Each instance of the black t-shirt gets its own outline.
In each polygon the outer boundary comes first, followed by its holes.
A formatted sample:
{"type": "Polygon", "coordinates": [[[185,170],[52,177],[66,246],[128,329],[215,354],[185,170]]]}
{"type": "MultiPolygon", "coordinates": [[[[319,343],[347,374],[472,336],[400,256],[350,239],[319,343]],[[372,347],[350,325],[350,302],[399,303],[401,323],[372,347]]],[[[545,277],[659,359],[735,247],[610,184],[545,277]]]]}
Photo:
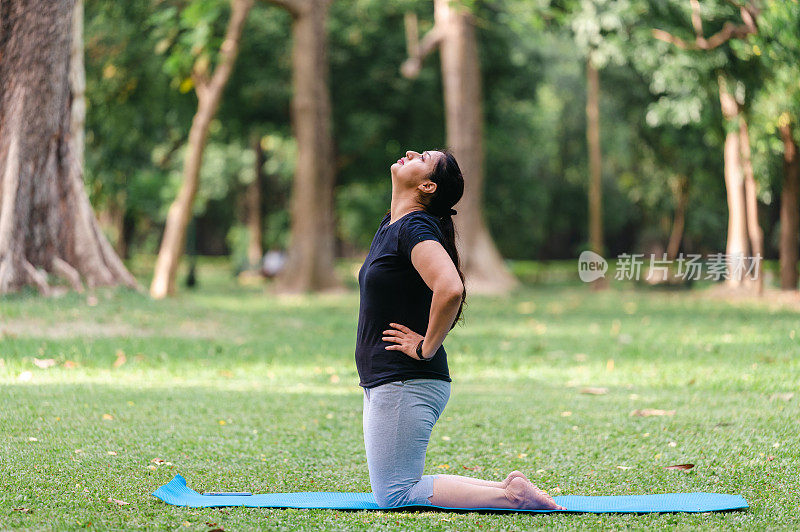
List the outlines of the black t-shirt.
{"type": "Polygon", "coordinates": [[[433,378],[450,381],[445,349],[442,344],[429,362],[415,359],[396,349],[386,350],[386,346],[399,344],[382,340],[384,330],[391,329],[390,323],[401,324],[424,336],[427,331],[430,309],[433,293],[411,262],[411,251],[415,244],[430,239],[443,243],[444,237],[436,217],[424,211],[412,211],[389,224],[390,214],[385,215],[372,241],[369,252],[359,272],[360,302],[355,358],[362,388],[370,388],[393,381],[414,378],[433,378]]]}

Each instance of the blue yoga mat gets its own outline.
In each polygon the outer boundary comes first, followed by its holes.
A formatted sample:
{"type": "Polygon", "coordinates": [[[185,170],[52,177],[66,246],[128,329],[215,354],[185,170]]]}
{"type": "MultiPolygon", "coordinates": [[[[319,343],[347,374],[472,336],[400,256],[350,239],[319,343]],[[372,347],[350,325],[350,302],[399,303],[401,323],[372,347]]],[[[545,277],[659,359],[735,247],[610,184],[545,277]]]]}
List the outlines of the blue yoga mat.
{"type": "MultiPolygon", "coordinates": [[[[248,507],[301,508],[352,510],[383,510],[395,508],[382,508],[377,505],[371,492],[305,492],[258,494],[247,496],[227,496],[203,495],[187,487],[185,478],[177,474],[170,482],[158,488],[151,494],[169,504],[180,506],[199,507],[241,506],[248,507]]],[[[747,502],[742,496],[711,493],[670,493],[653,495],[605,496],[558,496],[554,499],[569,512],[603,513],[707,512],[749,508],[747,502]]],[[[443,509],[447,510],[532,512],[545,513],[550,510],[513,510],[498,508],[450,508],[435,506],[416,506],[422,509],[443,509]]]]}

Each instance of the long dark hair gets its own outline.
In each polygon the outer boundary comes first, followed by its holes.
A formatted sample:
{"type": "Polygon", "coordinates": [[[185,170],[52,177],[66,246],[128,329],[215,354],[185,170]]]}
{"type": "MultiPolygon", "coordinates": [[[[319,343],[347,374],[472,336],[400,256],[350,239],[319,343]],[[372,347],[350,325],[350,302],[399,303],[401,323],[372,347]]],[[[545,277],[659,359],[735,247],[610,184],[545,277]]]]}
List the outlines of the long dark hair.
{"type": "Polygon", "coordinates": [[[462,315],[462,311],[466,301],[466,291],[463,272],[461,271],[459,255],[456,245],[456,234],[452,216],[457,213],[452,207],[461,199],[464,189],[464,180],[458,164],[453,154],[446,148],[435,150],[444,153],[439,158],[432,172],[428,177],[432,181],[437,185],[435,192],[431,194],[423,194],[419,201],[425,206],[425,211],[437,217],[444,236],[443,246],[453,261],[463,286],[461,302],[458,312],[450,328],[452,330],[462,315]]]}

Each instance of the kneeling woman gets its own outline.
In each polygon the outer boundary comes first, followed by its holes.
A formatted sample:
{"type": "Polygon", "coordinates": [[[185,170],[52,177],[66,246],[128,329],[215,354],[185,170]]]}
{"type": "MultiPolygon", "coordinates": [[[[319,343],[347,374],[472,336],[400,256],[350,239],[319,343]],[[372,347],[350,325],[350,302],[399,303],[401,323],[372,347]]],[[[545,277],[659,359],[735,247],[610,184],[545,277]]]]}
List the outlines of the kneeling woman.
{"type": "Polygon", "coordinates": [[[470,508],[564,509],[517,470],[500,483],[454,475],[423,475],[426,451],[432,429],[444,409],[450,394],[450,379],[443,341],[460,316],[466,294],[460,269],[452,217],[456,212],[452,207],[461,199],[464,187],[463,177],[454,156],[446,151],[408,152],[391,167],[392,189],[391,206],[381,222],[359,274],[360,303],[356,351],[356,363],[364,393],[363,429],[371,487],[379,506],[419,505],[470,508]]]}

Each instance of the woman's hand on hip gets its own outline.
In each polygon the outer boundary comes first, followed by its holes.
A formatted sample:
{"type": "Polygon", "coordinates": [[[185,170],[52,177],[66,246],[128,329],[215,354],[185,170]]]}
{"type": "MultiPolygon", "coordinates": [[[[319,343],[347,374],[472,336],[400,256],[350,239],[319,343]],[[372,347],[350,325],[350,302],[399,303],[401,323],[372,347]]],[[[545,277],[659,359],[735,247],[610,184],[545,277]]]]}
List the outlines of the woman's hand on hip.
{"type": "Polygon", "coordinates": [[[390,342],[395,342],[395,345],[390,345],[386,346],[385,350],[398,350],[410,357],[418,360],[416,353],[416,348],[419,343],[425,336],[418,334],[409,328],[403,325],[395,323],[388,324],[393,328],[383,331],[383,336],[382,340],[390,342]]]}

